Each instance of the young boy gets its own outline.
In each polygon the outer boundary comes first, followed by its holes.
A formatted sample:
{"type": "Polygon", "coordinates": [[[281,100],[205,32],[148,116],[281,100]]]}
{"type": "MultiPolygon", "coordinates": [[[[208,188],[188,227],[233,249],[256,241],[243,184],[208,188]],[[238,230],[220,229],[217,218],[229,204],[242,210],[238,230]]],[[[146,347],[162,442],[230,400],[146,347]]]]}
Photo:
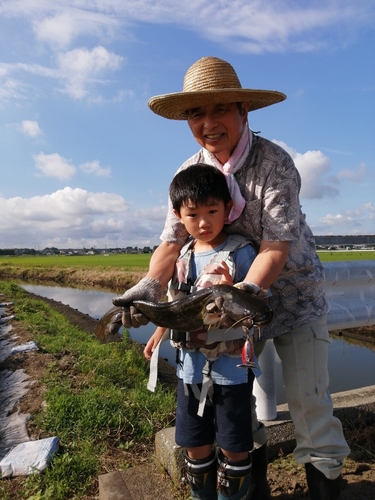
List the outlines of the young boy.
{"type": "MultiPolygon", "coordinates": [[[[186,474],[193,499],[245,499],[249,488],[251,464],[250,451],[253,446],[251,430],[251,398],[254,375],[251,370],[237,367],[244,341],[242,328],[225,329],[211,329],[207,331],[189,332],[189,339],[179,343],[180,352],[177,373],[179,378],[176,419],[176,443],[185,449],[186,474]],[[214,441],[218,447],[218,458],[214,448],[214,441]],[[231,337],[225,337],[229,330],[231,337]]],[[[181,298],[181,293],[185,294],[213,284],[223,283],[232,285],[243,280],[256,255],[253,245],[249,240],[239,235],[228,236],[223,229],[233,203],[230,196],[225,177],[217,168],[197,163],[181,171],[174,177],[170,186],[170,197],[174,212],[184,225],[191,237],[181,251],[169,289],[170,300],[181,298]]],[[[158,327],[144,349],[145,356],[149,361],[165,330],[158,327]]]]}

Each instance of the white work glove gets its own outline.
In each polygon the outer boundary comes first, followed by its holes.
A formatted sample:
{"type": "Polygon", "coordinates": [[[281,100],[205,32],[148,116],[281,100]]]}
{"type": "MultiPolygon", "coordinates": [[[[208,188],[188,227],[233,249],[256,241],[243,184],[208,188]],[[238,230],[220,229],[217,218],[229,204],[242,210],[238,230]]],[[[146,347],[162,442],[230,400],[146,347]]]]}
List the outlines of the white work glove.
{"type": "Polygon", "coordinates": [[[236,284],[235,283],[234,287],[257,296],[262,299],[266,298],[270,295],[269,290],[261,288],[256,284],[252,282],[241,282],[236,284]]]}
{"type": "Polygon", "coordinates": [[[146,324],[150,321],[131,304],[135,300],[143,300],[156,303],[159,302],[163,294],[163,288],[160,282],[156,279],[149,277],[145,277],[136,285],[128,290],[121,296],[113,298],[112,302],[115,306],[124,307],[124,311],[122,315],[122,324],[127,328],[133,327],[137,328],[146,324]]]}

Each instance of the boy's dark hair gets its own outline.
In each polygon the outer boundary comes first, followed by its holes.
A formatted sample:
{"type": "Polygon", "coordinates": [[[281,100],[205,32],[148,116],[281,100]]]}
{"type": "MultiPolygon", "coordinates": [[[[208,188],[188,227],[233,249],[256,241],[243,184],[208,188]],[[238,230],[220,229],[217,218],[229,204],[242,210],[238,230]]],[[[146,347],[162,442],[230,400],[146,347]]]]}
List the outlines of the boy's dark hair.
{"type": "Polygon", "coordinates": [[[182,205],[190,201],[196,205],[207,204],[210,200],[223,201],[225,205],[231,201],[231,198],[225,176],[218,168],[200,163],[189,166],[177,173],[170,184],[169,193],[173,209],[179,212],[182,205]]]}

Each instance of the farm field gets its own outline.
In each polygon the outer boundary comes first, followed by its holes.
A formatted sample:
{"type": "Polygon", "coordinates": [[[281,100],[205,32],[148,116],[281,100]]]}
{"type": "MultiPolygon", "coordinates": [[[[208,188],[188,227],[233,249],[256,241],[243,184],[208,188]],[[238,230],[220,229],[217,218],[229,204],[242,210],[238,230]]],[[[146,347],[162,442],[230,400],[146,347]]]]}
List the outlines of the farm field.
{"type": "MultiPolygon", "coordinates": [[[[150,260],[152,254],[99,254],[97,255],[80,255],[68,256],[64,255],[46,256],[31,256],[27,255],[15,256],[0,256],[0,266],[33,267],[43,267],[47,268],[57,266],[57,267],[68,268],[76,267],[80,268],[84,267],[95,268],[120,268],[124,270],[147,270],[150,260]]],[[[375,251],[371,250],[341,251],[334,251],[317,251],[322,262],[360,260],[375,260],[375,251]]]]}
{"type": "Polygon", "coordinates": [[[0,256],[0,266],[12,266],[28,268],[29,267],[43,267],[47,268],[55,266],[66,268],[76,267],[103,268],[119,268],[131,270],[138,269],[147,269],[152,254],[99,254],[97,255],[80,255],[68,256],[64,255],[32,256],[28,255],[14,256],[0,256]]]}
{"type": "Polygon", "coordinates": [[[317,252],[321,261],[324,262],[346,261],[365,260],[375,260],[375,251],[371,250],[366,250],[344,251],[334,251],[328,250],[326,251],[319,251],[317,252]]]}

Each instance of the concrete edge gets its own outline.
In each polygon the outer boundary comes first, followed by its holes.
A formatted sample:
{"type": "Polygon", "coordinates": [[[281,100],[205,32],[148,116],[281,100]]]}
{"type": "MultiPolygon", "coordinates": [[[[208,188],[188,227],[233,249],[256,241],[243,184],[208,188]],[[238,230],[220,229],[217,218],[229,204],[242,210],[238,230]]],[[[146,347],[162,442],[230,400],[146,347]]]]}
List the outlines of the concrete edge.
{"type": "MultiPolygon", "coordinates": [[[[372,423],[375,423],[375,385],[332,394],[332,399],[334,407],[334,415],[342,421],[346,420],[355,421],[362,413],[367,415],[367,420],[370,419],[372,423]]],[[[294,425],[291,419],[287,404],[277,406],[277,419],[270,421],[263,421],[267,429],[268,441],[267,446],[269,459],[273,460],[277,458],[281,451],[286,454],[292,453],[295,447],[294,429],[294,425]]]]}
{"type": "Polygon", "coordinates": [[[128,489],[119,471],[115,471],[105,474],[99,476],[99,500],[134,500],[128,489]]]}

